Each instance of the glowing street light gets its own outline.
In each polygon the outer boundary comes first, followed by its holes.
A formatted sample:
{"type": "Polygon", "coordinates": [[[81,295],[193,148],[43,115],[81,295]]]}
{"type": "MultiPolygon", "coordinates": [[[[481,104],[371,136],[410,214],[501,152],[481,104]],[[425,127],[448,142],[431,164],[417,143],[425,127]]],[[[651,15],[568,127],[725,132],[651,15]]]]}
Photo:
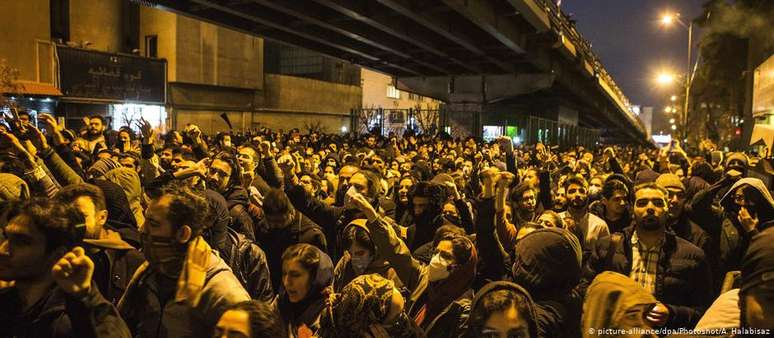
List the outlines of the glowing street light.
{"type": "Polygon", "coordinates": [[[671,101],[673,102],[677,100],[677,96],[676,95],[672,95],[670,98],[671,101]]]}
{"type": "Polygon", "coordinates": [[[670,73],[661,73],[657,75],[656,80],[657,84],[664,86],[672,84],[675,80],[675,75],[670,73]]]}
{"type": "Polygon", "coordinates": [[[679,16],[679,12],[678,14],[668,13],[664,13],[666,14],[663,14],[660,20],[661,24],[665,26],[668,26],[673,24],[676,18],[676,16],[679,16]]]}
{"type": "Polygon", "coordinates": [[[674,117],[673,119],[672,117],[669,121],[669,123],[674,125],[675,121],[674,117]]]}
{"type": "Polygon", "coordinates": [[[671,129],[674,130],[678,129],[677,128],[676,125],[672,124],[674,125],[671,125],[671,129]]]}
{"type": "Polygon", "coordinates": [[[666,113],[670,113],[671,111],[671,107],[668,106],[664,108],[664,112],[666,113]]]}

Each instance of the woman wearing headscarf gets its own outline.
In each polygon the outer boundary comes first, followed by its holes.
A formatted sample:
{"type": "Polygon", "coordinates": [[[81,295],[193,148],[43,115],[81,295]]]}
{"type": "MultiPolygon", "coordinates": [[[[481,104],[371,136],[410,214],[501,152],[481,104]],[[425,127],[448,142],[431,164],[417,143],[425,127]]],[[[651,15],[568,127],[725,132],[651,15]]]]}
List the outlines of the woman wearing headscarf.
{"type": "Polygon", "coordinates": [[[357,277],[350,283],[330,302],[328,307],[321,317],[320,324],[319,336],[327,338],[358,338],[362,337],[377,338],[410,338],[425,337],[424,333],[406,314],[407,305],[405,299],[393,282],[377,274],[368,274],[357,277]]]}
{"type": "Polygon", "coordinates": [[[466,324],[466,331],[461,337],[469,338],[480,337],[502,337],[533,338],[538,337],[538,329],[536,307],[529,294],[525,289],[511,282],[500,281],[489,283],[479,290],[471,305],[470,315],[466,324]]]}
{"type": "Polygon", "coordinates": [[[289,337],[305,338],[314,336],[319,327],[319,319],[321,311],[325,308],[325,302],[329,293],[328,287],[333,283],[333,265],[329,256],[316,247],[308,244],[297,244],[288,248],[282,256],[282,288],[279,295],[275,300],[276,307],[288,332],[289,337]]]}
{"type": "Polygon", "coordinates": [[[406,245],[397,235],[392,224],[384,217],[379,215],[362,195],[354,195],[351,200],[369,218],[365,225],[370,233],[376,255],[387,261],[407,288],[406,308],[416,324],[423,328],[429,337],[455,337],[461,331],[469,310],[469,306],[472,295],[471,287],[476,275],[477,253],[472,242],[463,235],[450,234],[440,239],[435,247],[434,253],[429,265],[423,265],[411,255],[406,245]]]}

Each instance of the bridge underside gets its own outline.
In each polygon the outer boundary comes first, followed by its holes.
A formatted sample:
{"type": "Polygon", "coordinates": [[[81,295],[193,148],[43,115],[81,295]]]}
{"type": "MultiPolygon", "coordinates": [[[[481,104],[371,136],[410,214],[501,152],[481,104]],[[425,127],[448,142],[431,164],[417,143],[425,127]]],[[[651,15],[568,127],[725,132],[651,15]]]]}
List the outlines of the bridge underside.
{"type": "Polygon", "coordinates": [[[612,81],[574,28],[548,0],[375,0],[371,1],[353,0],[149,0],[159,7],[246,33],[311,50],[394,76],[398,88],[454,104],[458,102],[476,102],[487,105],[516,100],[520,102],[541,95],[557,96],[567,94],[570,102],[591,126],[623,135],[624,141],[639,142],[645,141],[644,129],[628,110],[619,91],[612,81]]]}

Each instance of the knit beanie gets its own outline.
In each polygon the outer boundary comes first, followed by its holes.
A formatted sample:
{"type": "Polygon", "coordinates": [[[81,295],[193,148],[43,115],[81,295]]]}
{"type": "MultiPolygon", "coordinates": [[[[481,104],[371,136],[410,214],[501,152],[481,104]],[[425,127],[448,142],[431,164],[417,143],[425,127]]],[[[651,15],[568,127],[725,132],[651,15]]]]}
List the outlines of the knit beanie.
{"type": "Polygon", "coordinates": [[[30,197],[30,191],[26,182],[17,176],[9,173],[0,173],[0,201],[8,201],[25,200],[30,197]]]}
{"type": "Polygon", "coordinates": [[[656,180],[656,184],[666,189],[670,188],[679,189],[685,191],[685,187],[684,185],[678,176],[674,174],[669,173],[667,174],[663,174],[659,176],[656,180]]]}

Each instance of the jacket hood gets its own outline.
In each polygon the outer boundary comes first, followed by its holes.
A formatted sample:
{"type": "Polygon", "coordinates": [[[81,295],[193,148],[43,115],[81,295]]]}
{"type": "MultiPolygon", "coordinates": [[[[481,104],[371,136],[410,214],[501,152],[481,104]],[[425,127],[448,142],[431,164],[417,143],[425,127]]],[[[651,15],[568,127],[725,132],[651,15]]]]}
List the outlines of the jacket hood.
{"type": "Polygon", "coordinates": [[[649,306],[657,302],[654,296],[636,284],[632,279],[619,273],[607,271],[600,274],[594,279],[588,289],[583,306],[583,312],[582,321],[584,338],[596,337],[600,336],[590,329],[607,328],[616,328],[625,329],[637,327],[646,329],[642,315],[632,316],[633,312],[646,310],[649,306]]]}
{"type": "Polygon", "coordinates": [[[513,268],[513,281],[527,289],[537,300],[552,296],[565,294],[579,284],[581,275],[581,264],[582,256],[580,242],[569,230],[558,228],[548,228],[534,231],[524,237],[516,244],[513,268]]]}
{"type": "MultiPolygon", "coordinates": [[[[375,249],[373,253],[372,260],[366,269],[366,273],[369,273],[374,270],[380,270],[390,265],[386,260],[378,255],[379,250],[375,249]]],[[[352,220],[342,231],[342,235],[346,233],[350,227],[357,227],[362,229],[368,233],[370,238],[371,235],[370,230],[366,227],[367,220],[362,218],[352,220]]],[[[341,258],[351,260],[351,257],[348,252],[345,252],[341,258]]],[[[348,248],[341,248],[341,250],[345,250],[348,248]]]]}
{"type": "Polygon", "coordinates": [[[94,239],[84,239],[83,242],[91,246],[104,249],[126,250],[130,250],[135,249],[133,246],[123,240],[120,235],[116,232],[108,229],[106,229],[107,234],[104,238],[94,239]]]}
{"type": "Polygon", "coordinates": [[[731,205],[733,202],[733,195],[737,189],[743,186],[748,186],[752,187],[758,191],[768,203],[769,207],[774,210],[774,199],[769,191],[761,180],[756,178],[746,177],[748,178],[743,178],[736,182],[724,195],[719,202],[725,207],[731,205]]]}
{"type": "Polygon", "coordinates": [[[511,282],[503,281],[489,282],[476,293],[471,304],[470,311],[470,315],[469,319],[467,337],[477,337],[480,333],[487,318],[483,317],[482,299],[489,293],[501,290],[506,290],[511,291],[522,296],[526,302],[526,307],[530,316],[525,316],[528,322],[529,326],[530,337],[538,337],[537,316],[536,306],[529,292],[521,286],[511,282]]]}
{"type": "Polygon", "coordinates": [[[30,189],[25,181],[17,176],[9,173],[0,173],[0,201],[6,201],[25,200],[30,197],[30,189]]]}
{"type": "Polygon", "coordinates": [[[138,225],[141,226],[144,224],[144,215],[141,202],[143,192],[139,176],[136,171],[129,168],[121,167],[119,168],[113,169],[104,174],[104,178],[120,186],[123,190],[126,196],[133,214],[138,225]]]}

